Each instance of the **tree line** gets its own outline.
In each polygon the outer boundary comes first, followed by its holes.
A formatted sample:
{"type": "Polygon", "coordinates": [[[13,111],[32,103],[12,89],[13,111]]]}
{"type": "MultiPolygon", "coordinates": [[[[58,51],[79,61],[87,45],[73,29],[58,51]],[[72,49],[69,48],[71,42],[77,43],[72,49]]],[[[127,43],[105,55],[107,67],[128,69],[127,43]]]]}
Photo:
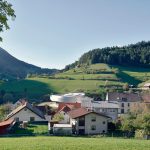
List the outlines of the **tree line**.
{"type": "Polygon", "coordinates": [[[117,47],[119,46],[112,47],[108,47],[100,49],[101,48],[91,50],[88,52],[83,54],[79,59],[79,60],[65,67],[65,70],[71,69],[77,66],[84,65],[86,64],[87,65],[99,63],[106,63],[112,65],[129,66],[133,66],[140,67],[138,66],[145,67],[149,67],[150,65],[150,41],[147,42],[143,41],[135,44],[131,44],[127,46],[117,47]]]}

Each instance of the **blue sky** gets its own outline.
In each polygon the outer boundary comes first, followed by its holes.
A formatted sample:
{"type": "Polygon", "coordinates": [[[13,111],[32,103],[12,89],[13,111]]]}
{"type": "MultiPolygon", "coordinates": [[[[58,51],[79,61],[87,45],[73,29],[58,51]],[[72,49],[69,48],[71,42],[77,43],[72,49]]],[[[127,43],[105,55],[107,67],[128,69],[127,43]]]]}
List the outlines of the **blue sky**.
{"type": "Polygon", "coordinates": [[[135,43],[142,40],[150,40],[150,0],[7,0],[12,3],[14,8],[16,12],[16,18],[14,22],[10,21],[10,25],[11,29],[1,34],[3,41],[0,46],[5,49],[14,56],[22,60],[42,67],[53,68],[62,68],[66,65],[71,63],[78,59],[82,54],[92,49],[96,48],[100,48],[108,46],[117,46],[126,45],[131,43],[135,43]]]}

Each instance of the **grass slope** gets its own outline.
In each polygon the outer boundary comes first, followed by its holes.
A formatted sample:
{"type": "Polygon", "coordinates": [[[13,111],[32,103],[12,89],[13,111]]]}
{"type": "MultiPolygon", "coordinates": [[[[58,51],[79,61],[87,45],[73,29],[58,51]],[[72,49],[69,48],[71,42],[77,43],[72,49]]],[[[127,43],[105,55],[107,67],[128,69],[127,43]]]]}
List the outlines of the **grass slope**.
{"type": "Polygon", "coordinates": [[[53,93],[57,93],[78,92],[82,92],[99,93],[99,92],[104,90],[106,87],[110,89],[111,88],[117,87],[118,89],[123,87],[124,83],[128,82],[129,84],[138,85],[145,81],[150,80],[150,69],[138,68],[130,67],[110,66],[106,64],[96,64],[94,65],[86,66],[78,68],[72,69],[68,71],[57,74],[54,76],[44,77],[46,76],[35,77],[29,78],[25,80],[15,81],[3,83],[4,82],[0,82],[0,90],[4,89],[5,90],[9,92],[13,92],[17,95],[24,96],[24,94],[27,94],[28,97],[32,99],[33,98],[38,98],[38,99],[43,95],[53,93]],[[25,93],[25,89],[27,89],[26,93],[25,93]]]}
{"type": "Polygon", "coordinates": [[[106,138],[86,138],[68,137],[25,137],[21,138],[1,138],[0,141],[0,149],[3,150],[48,150],[149,150],[150,144],[150,142],[145,140],[124,139],[106,138]]]}

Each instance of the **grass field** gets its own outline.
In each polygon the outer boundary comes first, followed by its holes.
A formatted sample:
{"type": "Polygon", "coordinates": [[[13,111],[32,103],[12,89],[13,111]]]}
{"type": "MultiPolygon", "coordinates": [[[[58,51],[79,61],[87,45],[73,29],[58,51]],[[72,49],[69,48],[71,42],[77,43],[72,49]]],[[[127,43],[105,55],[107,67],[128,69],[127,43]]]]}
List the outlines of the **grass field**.
{"type": "Polygon", "coordinates": [[[17,135],[21,134],[22,135],[27,134],[31,135],[32,134],[41,135],[48,134],[48,125],[44,125],[40,124],[39,125],[37,124],[28,124],[27,128],[24,129],[24,128],[17,127],[15,130],[14,134],[17,135]]]}
{"type": "Polygon", "coordinates": [[[0,138],[0,150],[149,150],[150,146],[150,141],[142,140],[126,139],[106,138],[87,138],[67,137],[24,137],[22,138],[0,138]]]}
{"type": "Polygon", "coordinates": [[[47,94],[56,93],[80,92],[99,93],[105,89],[106,87],[110,89],[111,88],[117,87],[118,89],[123,87],[124,84],[127,83],[135,85],[139,85],[144,82],[150,80],[150,69],[138,68],[130,67],[110,66],[106,64],[94,64],[96,65],[91,65],[89,66],[72,69],[68,71],[57,74],[54,76],[46,76],[32,77],[25,80],[14,81],[8,82],[2,83],[4,82],[0,82],[0,90],[4,89],[8,92],[12,92],[21,97],[24,97],[25,93],[28,97],[32,99],[38,99],[42,96],[47,94]],[[26,88],[26,92],[25,91],[26,88]]]}

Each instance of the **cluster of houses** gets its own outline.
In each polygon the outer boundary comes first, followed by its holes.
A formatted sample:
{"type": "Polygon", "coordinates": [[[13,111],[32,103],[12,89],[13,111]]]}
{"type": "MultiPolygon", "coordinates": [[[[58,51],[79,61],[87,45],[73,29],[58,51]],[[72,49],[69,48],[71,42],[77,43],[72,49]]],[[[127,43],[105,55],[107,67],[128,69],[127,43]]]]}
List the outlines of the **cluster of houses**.
{"type": "Polygon", "coordinates": [[[113,92],[111,93],[107,93],[105,101],[94,101],[92,98],[88,97],[83,93],[71,93],[63,95],[54,95],[50,96],[50,101],[41,103],[37,105],[31,104],[25,100],[20,100],[12,105],[12,111],[8,115],[5,121],[0,123],[0,134],[6,134],[16,122],[26,123],[27,122],[45,122],[48,126],[48,130],[50,134],[60,135],[62,134],[69,135],[73,134],[82,135],[87,134],[85,135],[96,134],[104,134],[108,132],[108,125],[109,123],[117,120],[119,116],[125,114],[129,112],[132,105],[136,104],[145,103],[150,103],[150,96],[145,97],[145,102],[140,94],[132,93],[121,93],[113,92]]]}

